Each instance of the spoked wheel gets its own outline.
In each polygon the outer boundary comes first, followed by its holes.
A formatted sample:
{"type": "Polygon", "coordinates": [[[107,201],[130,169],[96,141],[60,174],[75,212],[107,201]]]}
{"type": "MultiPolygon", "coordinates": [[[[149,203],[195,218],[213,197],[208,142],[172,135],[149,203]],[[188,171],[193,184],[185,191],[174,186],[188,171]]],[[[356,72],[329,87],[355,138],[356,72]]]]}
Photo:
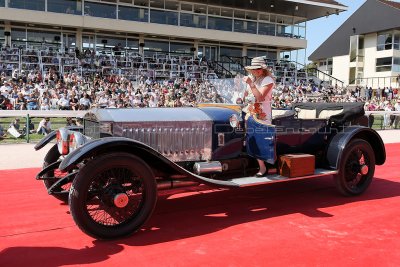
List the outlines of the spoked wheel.
{"type": "Polygon", "coordinates": [[[346,147],[343,153],[340,164],[339,172],[335,179],[336,185],[339,191],[343,194],[348,196],[361,194],[368,188],[372,180],[375,169],[375,155],[370,145],[367,141],[360,139],[353,139],[346,147]]]}
{"type": "Polygon", "coordinates": [[[157,198],[156,184],[153,173],[147,164],[139,158],[133,155],[125,153],[110,153],[112,154],[103,155],[88,162],[88,164],[81,168],[78,174],[75,178],[69,196],[69,200],[70,210],[74,220],[81,230],[92,237],[104,239],[117,238],[131,234],[138,230],[147,220],[151,215],[154,209],[157,198]]]}
{"type": "MultiPolygon", "coordinates": [[[[50,170],[45,174],[42,176],[45,178],[53,177],[56,179],[47,179],[43,180],[45,186],[47,190],[56,182],[60,179],[65,177],[68,173],[69,172],[63,172],[57,168],[50,170]]],[[[57,161],[60,159],[60,154],[57,147],[56,143],[49,151],[46,156],[44,160],[43,167],[44,168],[57,161]]],[[[62,201],[67,202],[68,200],[68,196],[71,185],[71,183],[70,182],[55,189],[57,190],[51,195],[62,201]]]]}

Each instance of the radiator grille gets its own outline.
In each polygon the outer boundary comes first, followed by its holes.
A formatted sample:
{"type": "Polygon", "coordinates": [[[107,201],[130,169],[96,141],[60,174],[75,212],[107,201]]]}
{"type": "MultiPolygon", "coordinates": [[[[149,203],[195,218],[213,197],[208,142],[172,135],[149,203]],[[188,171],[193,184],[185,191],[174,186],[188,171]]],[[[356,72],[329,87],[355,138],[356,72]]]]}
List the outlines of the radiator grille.
{"type": "Polygon", "coordinates": [[[142,142],[150,146],[166,157],[174,161],[179,161],[202,160],[209,159],[211,152],[211,134],[209,128],[202,126],[193,126],[191,127],[150,127],[122,129],[122,136],[142,142]]]}

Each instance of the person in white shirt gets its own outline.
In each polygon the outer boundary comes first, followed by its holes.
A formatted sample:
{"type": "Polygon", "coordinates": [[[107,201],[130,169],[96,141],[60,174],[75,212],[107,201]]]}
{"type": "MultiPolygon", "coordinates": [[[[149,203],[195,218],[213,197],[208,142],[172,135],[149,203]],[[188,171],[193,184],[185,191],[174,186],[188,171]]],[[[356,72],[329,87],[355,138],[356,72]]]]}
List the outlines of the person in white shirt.
{"type": "Polygon", "coordinates": [[[150,96],[148,104],[149,107],[156,107],[158,106],[158,102],[153,95],[150,95],[150,96]]]}
{"type": "MultiPolygon", "coordinates": [[[[400,123],[400,114],[396,114],[395,117],[395,129],[398,129],[398,127],[400,123]]],[[[399,98],[394,106],[394,110],[398,112],[400,112],[400,100],[399,98]]]]}
{"type": "MultiPolygon", "coordinates": [[[[245,67],[250,75],[243,78],[243,80],[247,85],[248,88],[255,97],[255,102],[249,109],[250,114],[252,114],[256,119],[264,121],[269,124],[273,123],[272,122],[272,109],[271,105],[272,99],[272,92],[275,86],[275,82],[272,77],[272,73],[269,71],[264,59],[261,57],[257,57],[252,59],[250,66],[245,67]]],[[[259,171],[256,175],[257,177],[261,177],[265,175],[267,170],[264,161],[260,159],[257,159],[259,166],[259,171]]]]}
{"type": "Polygon", "coordinates": [[[37,130],[37,133],[40,134],[46,135],[51,132],[51,125],[50,118],[43,118],[39,123],[37,130]]]}
{"type": "Polygon", "coordinates": [[[59,107],[60,110],[69,110],[70,108],[70,102],[66,95],[64,94],[62,94],[60,99],[59,99],[57,103],[59,107]]]}

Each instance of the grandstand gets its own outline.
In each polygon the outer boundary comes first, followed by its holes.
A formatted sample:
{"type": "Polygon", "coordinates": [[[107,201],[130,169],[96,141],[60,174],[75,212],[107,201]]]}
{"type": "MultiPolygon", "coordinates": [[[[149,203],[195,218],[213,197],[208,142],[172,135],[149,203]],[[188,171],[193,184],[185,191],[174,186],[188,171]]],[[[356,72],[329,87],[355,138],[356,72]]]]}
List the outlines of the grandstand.
{"type": "MultiPolygon", "coordinates": [[[[264,56],[272,62],[278,62],[278,73],[282,59],[293,62],[297,69],[297,62],[301,59],[305,60],[306,36],[306,26],[308,21],[321,17],[342,12],[346,7],[333,0],[268,0],[222,1],[210,0],[206,1],[138,0],[0,0],[0,41],[6,49],[2,49],[0,69],[10,76],[15,69],[27,71],[40,71],[44,77],[51,69],[62,74],[74,72],[89,76],[98,73],[105,75],[115,74],[128,76],[133,80],[142,75],[158,79],[180,77],[192,78],[219,77],[233,76],[241,72],[248,59],[257,56],[264,56]]],[[[294,76],[289,73],[292,67],[287,67],[285,79],[290,79],[294,76]]]]}

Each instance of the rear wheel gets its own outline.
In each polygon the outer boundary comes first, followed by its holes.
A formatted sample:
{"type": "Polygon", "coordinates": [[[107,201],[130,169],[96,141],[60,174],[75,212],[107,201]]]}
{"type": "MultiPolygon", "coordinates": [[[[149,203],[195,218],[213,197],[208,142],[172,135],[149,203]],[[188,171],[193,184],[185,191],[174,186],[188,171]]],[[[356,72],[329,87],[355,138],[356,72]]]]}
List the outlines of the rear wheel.
{"type": "Polygon", "coordinates": [[[69,196],[69,204],[71,213],[75,222],[81,230],[92,237],[104,239],[117,238],[131,234],[139,229],[147,220],[151,215],[154,209],[157,199],[157,188],[154,176],[148,165],[142,160],[136,156],[125,153],[111,153],[95,158],[82,167],[74,180],[69,196]]]}
{"type": "MultiPolygon", "coordinates": [[[[43,182],[47,190],[51,187],[52,187],[55,182],[64,177],[69,173],[67,172],[63,172],[57,168],[50,170],[42,176],[46,178],[54,177],[54,179],[44,179],[43,182]]],[[[58,150],[57,144],[55,144],[48,152],[44,160],[43,164],[43,168],[44,168],[57,161],[60,160],[60,156],[61,156],[58,150]]],[[[68,196],[71,185],[71,183],[67,183],[67,184],[61,186],[55,189],[54,193],[51,195],[58,199],[62,201],[67,202],[68,200],[68,196]]]]}
{"type": "Polygon", "coordinates": [[[373,177],[375,169],[375,155],[371,145],[367,141],[360,139],[354,139],[348,143],[342,155],[338,174],[335,178],[336,186],[341,193],[347,196],[358,195],[364,192],[369,186],[373,177]]]}

